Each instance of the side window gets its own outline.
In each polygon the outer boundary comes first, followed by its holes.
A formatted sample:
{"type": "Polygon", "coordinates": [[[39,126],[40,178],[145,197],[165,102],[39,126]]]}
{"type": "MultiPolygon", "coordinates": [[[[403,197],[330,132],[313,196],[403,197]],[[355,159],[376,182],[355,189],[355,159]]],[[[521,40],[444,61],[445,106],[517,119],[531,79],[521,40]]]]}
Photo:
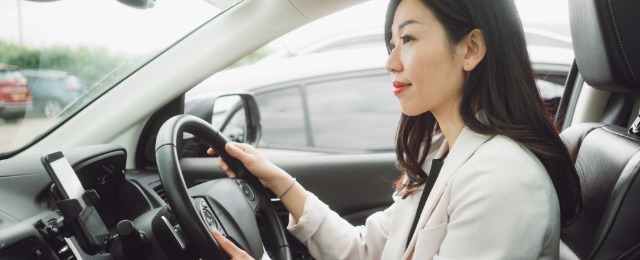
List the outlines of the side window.
{"type": "MultiPolygon", "coordinates": [[[[568,75],[573,57],[574,56],[566,57],[558,56],[560,60],[566,61],[564,65],[559,62],[554,63],[550,62],[536,62],[534,61],[532,65],[536,76],[536,82],[538,89],[547,109],[551,115],[555,116],[561,99],[564,93],[564,85],[568,75]]],[[[573,52],[569,49],[564,49],[563,52],[573,52]]]]}
{"type": "Polygon", "coordinates": [[[17,80],[21,81],[25,81],[26,79],[24,75],[18,71],[14,71],[13,74],[14,78],[17,80]]]}
{"type": "Polygon", "coordinates": [[[391,79],[388,73],[367,75],[321,82],[310,84],[305,88],[308,105],[311,130],[312,134],[313,146],[320,148],[337,149],[356,152],[361,151],[392,151],[394,147],[394,135],[401,112],[400,108],[396,99],[392,94],[391,79]]]}
{"type": "Polygon", "coordinates": [[[278,147],[278,148],[307,146],[307,134],[305,125],[303,105],[299,87],[290,87],[258,94],[255,95],[260,110],[262,130],[262,134],[258,147],[278,147]]]}
{"type": "Polygon", "coordinates": [[[0,70],[0,81],[13,81],[14,79],[10,71],[6,70],[0,70]]]}
{"type": "Polygon", "coordinates": [[[555,0],[530,1],[526,0],[516,0],[515,3],[519,13],[523,26],[528,51],[536,77],[536,81],[538,88],[547,108],[551,115],[555,115],[557,111],[560,100],[564,93],[564,85],[574,58],[573,46],[570,34],[570,30],[568,16],[568,5],[566,0],[559,1],[555,0]],[[546,15],[540,15],[543,11],[546,15]]]}
{"type": "MultiPolygon", "coordinates": [[[[559,80],[548,79],[545,75],[539,75],[538,73],[536,80],[536,84],[540,93],[540,95],[547,109],[551,115],[555,117],[562,97],[564,93],[564,84],[559,84],[558,82],[559,80]]],[[[566,80],[566,76],[562,76],[565,77],[561,80],[566,80]]]]}

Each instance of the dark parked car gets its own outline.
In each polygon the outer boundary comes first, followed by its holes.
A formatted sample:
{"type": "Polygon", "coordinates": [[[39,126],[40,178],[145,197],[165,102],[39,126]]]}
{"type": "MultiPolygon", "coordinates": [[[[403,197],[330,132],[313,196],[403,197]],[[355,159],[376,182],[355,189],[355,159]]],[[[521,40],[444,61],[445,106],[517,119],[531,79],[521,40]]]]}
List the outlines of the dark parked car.
{"type": "Polygon", "coordinates": [[[52,70],[22,70],[22,73],[26,76],[33,99],[33,104],[34,112],[48,118],[52,118],[58,115],[62,110],[65,107],[77,98],[81,94],[83,89],[82,85],[76,76],[70,74],[64,71],[52,70]]]}
{"type": "Polygon", "coordinates": [[[30,109],[32,100],[25,76],[20,71],[17,67],[0,64],[0,117],[7,121],[15,121],[24,118],[26,112],[30,109]]]}

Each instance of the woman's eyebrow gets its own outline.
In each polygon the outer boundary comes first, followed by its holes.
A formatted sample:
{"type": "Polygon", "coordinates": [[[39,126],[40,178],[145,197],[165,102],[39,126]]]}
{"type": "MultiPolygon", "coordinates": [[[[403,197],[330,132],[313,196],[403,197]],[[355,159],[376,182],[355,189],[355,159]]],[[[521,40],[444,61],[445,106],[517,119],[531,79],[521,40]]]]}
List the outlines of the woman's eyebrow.
{"type": "Polygon", "coordinates": [[[405,27],[411,24],[420,24],[425,25],[421,22],[416,20],[411,19],[413,20],[408,20],[398,25],[397,30],[399,31],[403,29],[405,27]]]}

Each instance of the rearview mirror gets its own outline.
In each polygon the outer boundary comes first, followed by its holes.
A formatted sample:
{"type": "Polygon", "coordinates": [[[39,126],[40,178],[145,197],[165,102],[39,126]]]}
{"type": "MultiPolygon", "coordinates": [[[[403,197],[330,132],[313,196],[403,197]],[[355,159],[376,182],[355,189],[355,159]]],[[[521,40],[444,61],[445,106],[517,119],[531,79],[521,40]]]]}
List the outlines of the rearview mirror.
{"type": "Polygon", "coordinates": [[[155,0],[117,0],[120,2],[128,6],[139,9],[144,9],[153,8],[155,5],[155,0]]]}

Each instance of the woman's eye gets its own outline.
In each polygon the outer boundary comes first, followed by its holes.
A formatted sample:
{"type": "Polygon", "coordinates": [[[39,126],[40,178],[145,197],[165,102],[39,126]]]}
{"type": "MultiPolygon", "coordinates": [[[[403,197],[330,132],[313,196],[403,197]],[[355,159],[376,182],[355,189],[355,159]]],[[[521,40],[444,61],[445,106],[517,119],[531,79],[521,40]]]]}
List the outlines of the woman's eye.
{"type": "Polygon", "coordinates": [[[410,36],[402,36],[401,39],[403,44],[406,44],[412,41],[414,39],[410,36]]]}
{"type": "MultiPolygon", "coordinates": [[[[400,38],[403,45],[406,44],[410,43],[412,41],[416,39],[411,36],[401,36],[400,38]]],[[[396,47],[395,44],[391,43],[389,43],[389,51],[391,51],[396,47]]]]}

